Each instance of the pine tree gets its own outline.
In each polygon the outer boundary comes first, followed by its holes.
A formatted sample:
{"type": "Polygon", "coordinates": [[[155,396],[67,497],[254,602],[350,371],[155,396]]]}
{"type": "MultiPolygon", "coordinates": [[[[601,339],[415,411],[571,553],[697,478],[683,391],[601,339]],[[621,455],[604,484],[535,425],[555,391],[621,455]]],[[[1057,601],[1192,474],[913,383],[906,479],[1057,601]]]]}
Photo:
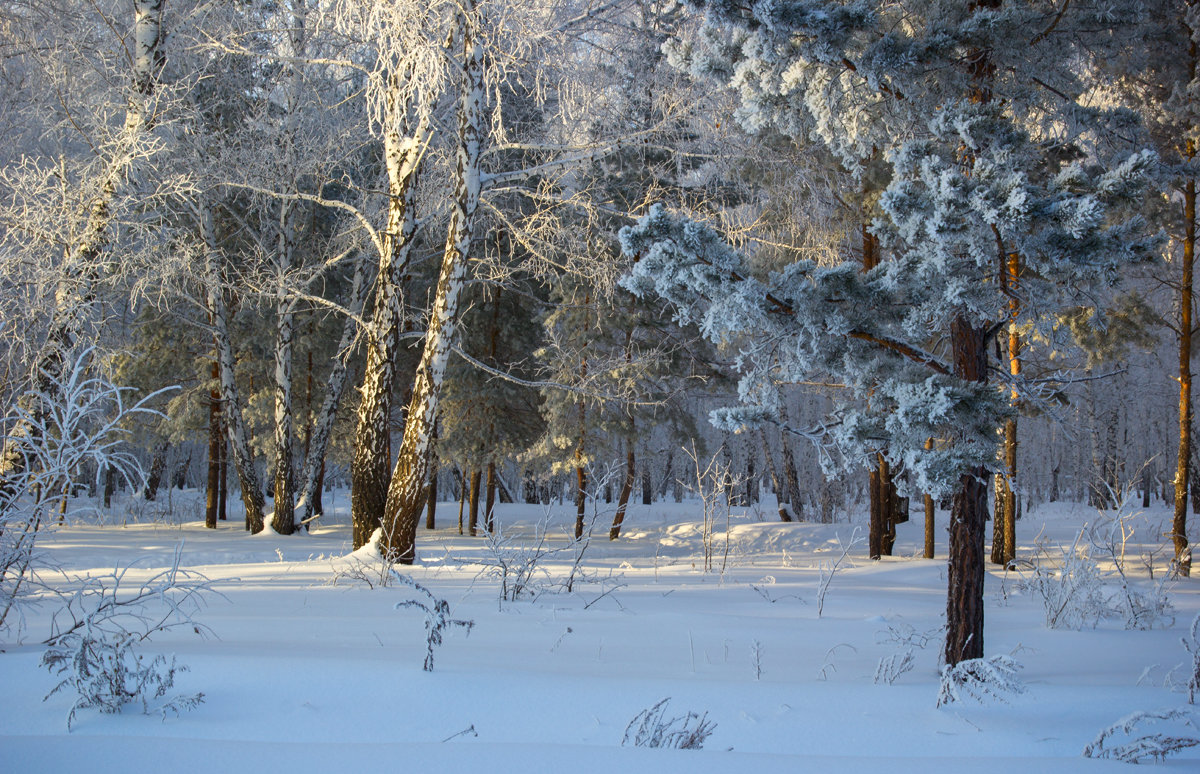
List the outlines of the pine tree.
{"type": "Polygon", "coordinates": [[[826,268],[802,259],[776,272],[759,272],[750,258],[730,248],[712,228],[658,208],[621,235],[624,251],[636,261],[626,285],[637,293],[663,295],[712,340],[733,340],[742,349],[741,407],[717,411],[714,420],[731,431],[778,418],[778,382],[835,373],[859,404],[842,401],[818,438],[857,463],[881,451],[904,466],[919,489],[952,498],[945,660],[949,664],[983,656],[983,586],[987,472],[996,462],[996,432],[1010,414],[1007,392],[990,383],[987,346],[1012,318],[1007,260],[1015,252],[1024,263],[1019,320],[1046,328],[1054,311],[1067,306],[1070,288],[1111,281],[1124,265],[1147,256],[1153,245],[1139,219],[1124,212],[1137,198],[1154,154],[1145,151],[1111,158],[1090,133],[1101,117],[1081,104],[1080,63],[1100,51],[1117,22],[1089,3],[922,3],[727,2],[704,2],[708,24],[698,47],[680,53],[696,70],[727,76],[740,91],[743,126],[820,138],[851,172],[877,148],[889,164],[890,179],[871,230],[893,257],[863,274],[854,262],[826,268]],[[1070,123],[1069,136],[1053,135],[1035,117],[1070,123]],[[925,449],[929,437],[944,441],[925,449]]]}

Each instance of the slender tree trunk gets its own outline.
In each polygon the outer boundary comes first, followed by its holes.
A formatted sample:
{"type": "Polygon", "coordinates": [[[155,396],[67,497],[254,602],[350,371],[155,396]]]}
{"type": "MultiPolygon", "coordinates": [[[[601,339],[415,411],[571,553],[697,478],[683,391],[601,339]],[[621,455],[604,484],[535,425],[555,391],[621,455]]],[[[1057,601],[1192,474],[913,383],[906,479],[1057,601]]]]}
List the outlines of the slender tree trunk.
{"type": "Polygon", "coordinates": [[[464,53],[462,73],[463,82],[459,113],[459,141],[454,203],[442,264],[421,359],[418,366],[401,448],[393,473],[385,510],[380,548],[384,555],[406,564],[415,561],[415,539],[427,478],[433,428],[446,367],[458,323],[460,295],[465,283],[475,217],[481,190],[481,158],[485,137],[483,47],[480,13],[475,0],[463,0],[460,4],[460,27],[464,53]]]}
{"type": "Polygon", "coordinates": [[[205,275],[207,296],[219,366],[221,400],[235,468],[238,476],[247,517],[247,528],[254,534],[264,529],[263,494],[254,464],[253,455],[243,421],[238,387],[236,382],[234,350],[228,328],[228,312],[224,301],[219,264],[216,259],[220,254],[214,226],[211,204],[204,203],[200,214],[201,226],[205,243],[205,275]]]}
{"type": "MultiPolygon", "coordinates": [[[[364,261],[360,259],[356,261],[348,309],[351,313],[344,322],[331,370],[326,380],[326,390],[320,411],[314,419],[310,433],[297,505],[297,516],[300,523],[308,523],[315,515],[323,512],[321,505],[321,490],[325,468],[325,461],[337,413],[349,374],[348,362],[358,326],[355,319],[364,307],[368,285],[364,277],[365,268],[364,261]]],[[[356,447],[355,460],[359,460],[356,447]]]]}
{"type": "MultiPolygon", "coordinates": [[[[784,480],[787,488],[788,500],[793,518],[797,521],[804,521],[804,507],[803,496],[800,490],[796,465],[791,447],[785,435],[781,432],[780,439],[781,455],[784,480]]],[[[789,421],[786,405],[782,405],[780,412],[781,421],[786,425],[789,421]]]]}
{"type": "Polygon", "coordinates": [[[473,537],[477,536],[478,531],[479,499],[479,494],[482,472],[477,468],[472,470],[470,477],[469,510],[469,521],[468,523],[469,535],[473,537]]]}
{"type": "MultiPolygon", "coordinates": [[[[1184,189],[1184,232],[1180,296],[1179,352],[1179,390],[1178,413],[1179,440],[1177,460],[1172,536],[1175,562],[1181,575],[1189,577],[1191,560],[1187,533],[1187,502],[1189,491],[1189,466],[1192,456],[1192,387],[1191,356],[1193,321],[1193,274],[1196,238],[1196,184],[1194,178],[1187,178],[1184,189]]],[[[1194,74],[1198,57],[1194,40],[1189,49],[1191,68],[1194,74]]],[[[1187,139],[1186,157],[1191,160],[1195,155],[1195,140],[1187,139]]]]}
{"type": "Polygon", "coordinates": [[[455,473],[455,477],[458,484],[458,498],[459,502],[458,513],[458,533],[461,537],[464,533],[464,508],[467,497],[467,488],[461,472],[456,468],[455,473]]]}
{"type": "Polygon", "coordinates": [[[868,547],[870,559],[880,559],[883,554],[883,539],[882,510],[879,504],[882,498],[881,492],[883,484],[878,466],[868,472],[869,508],[868,531],[868,547]]]}
{"type": "Polygon", "coordinates": [[[759,434],[763,449],[765,462],[777,504],[777,512],[781,522],[792,522],[792,517],[784,503],[781,484],[770,448],[765,430],[760,428],[759,434]]]}
{"type": "Polygon", "coordinates": [[[220,412],[220,393],[218,387],[220,375],[219,365],[215,359],[211,367],[213,384],[209,397],[209,438],[206,495],[205,526],[211,529],[217,528],[218,514],[218,504],[220,485],[220,466],[221,446],[223,442],[220,412]]]}
{"type": "Polygon", "coordinates": [[[497,487],[497,473],[494,461],[489,460],[487,467],[485,514],[485,528],[488,533],[494,532],[494,521],[497,487]]]}
{"type": "Polygon", "coordinates": [[[149,474],[144,492],[144,500],[151,502],[155,501],[166,464],[166,456],[169,445],[167,441],[159,441],[154,446],[149,474]]]}
{"type": "Polygon", "coordinates": [[[277,286],[277,321],[274,378],[274,418],[276,455],[274,481],[274,511],[272,526],[275,531],[285,535],[292,534],[295,528],[294,454],[295,421],[293,399],[294,306],[287,285],[293,267],[296,247],[296,216],[294,203],[284,202],[281,215],[277,286]]]}
{"type": "Polygon", "coordinates": [[[228,442],[223,418],[220,426],[221,432],[218,449],[219,454],[218,503],[218,521],[227,521],[228,480],[228,442]]]}
{"type": "MultiPolygon", "coordinates": [[[[429,478],[427,485],[426,522],[425,526],[428,531],[436,528],[436,515],[438,492],[439,459],[435,450],[431,455],[429,478]]],[[[439,424],[435,422],[433,433],[435,448],[439,428],[439,424]]]]}
{"type": "MultiPolygon", "coordinates": [[[[933,559],[935,554],[935,506],[934,501],[931,495],[925,493],[923,500],[925,517],[924,534],[924,558],[929,559],[933,559]]],[[[928,438],[925,444],[925,450],[932,450],[934,445],[933,438],[928,438]]]]}
{"type": "Polygon", "coordinates": [[[618,500],[618,505],[610,531],[609,538],[613,540],[619,539],[628,504],[634,485],[635,473],[635,447],[636,441],[633,432],[634,419],[630,416],[630,436],[626,439],[627,453],[623,481],[618,500]]]}

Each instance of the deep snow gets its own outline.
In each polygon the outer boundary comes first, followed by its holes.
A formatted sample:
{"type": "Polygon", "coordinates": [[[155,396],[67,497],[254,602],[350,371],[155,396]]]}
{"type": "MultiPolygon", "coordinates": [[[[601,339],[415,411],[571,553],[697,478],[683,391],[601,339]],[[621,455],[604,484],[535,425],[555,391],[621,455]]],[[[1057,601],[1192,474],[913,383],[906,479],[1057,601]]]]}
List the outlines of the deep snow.
{"type": "MultiPolygon", "coordinates": [[[[72,700],[63,693],[42,701],[57,680],[39,666],[51,603],[29,611],[21,643],[8,631],[0,665],[0,771],[331,771],[394,768],[447,771],[794,772],[1117,771],[1125,765],[1079,755],[1100,730],[1133,711],[1183,706],[1187,697],[1166,687],[1169,671],[1189,658],[1179,640],[1200,608],[1196,579],[1173,585],[1174,623],[1148,631],[1126,631],[1117,619],[1080,631],[1047,630],[1041,602],[1020,588],[1018,575],[988,568],[986,651],[1015,654],[1027,692],[1002,703],[959,703],[936,709],[941,622],[945,606],[945,512],[939,512],[938,560],[921,560],[921,515],[900,527],[895,557],[872,563],[858,544],[832,580],[819,619],[816,595],[821,565],[836,560],[853,526],[769,522],[769,508],[733,512],[726,555],[723,519],[712,541],[714,571],[705,573],[700,503],[632,505],[621,541],[606,540],[613,507],[600,504],[582,565],[589,576],[569,593],[559,588],[572,563],[572,549],[543,557],[537,598],[499,604],[497,583],[478,562],[492,556],[484,539],[457,535],[457,504],[442,504],[438,531],[421,530],[414,578],[450,603],[454,617],[474,620],[473,632],[449,631],[430,674],[421,670],[425,644],[422,613],[394,605],[415,595],[404,585],[376,588],[338,575],[363,561],[350,553],[344,492],[310,535],[248,537],[236,521],[205,531],[194,496],[174,492],[171,513],[137,502],[54,530],[40,540],[50,563],[71,574],[104,573],[132,563],[131,580],[168,565],[180,540],[184,565],[214,580],[219,590],[194,617],[214,633],[206,639],[185,628],[157,635],[144,647],[148,653],[173,653],[191,669],[178,677],[179,693],[204,692],[205,704],[179,717],[144,716],[134,704],[115,717],[82,710],[70,734],[64,721],[72,700]],[[625,727],[636,713],[670,696],[669,715],[706,712],[717,728],[700,752],[621,747],[625,727]],[[891,631],[930,634],[926,648],[914,647],[915,668],[889,685],[872,681],[880,659],[904,649],[888,638],[891,631]]],[[[563,547],[573,508],[513,505],[497,510],[510,558],[528,550],[544,528],[549,548],[563,547]]],[[[1086,506],[1058,504],[1038,507],[1018,525],[1019,557],[1033,559],[1037,541],[1069,545],[1082,525],[1103,520],[1086,506]]],[[[1165,570],[1167,509],[1158,505],[1129,519],[1138,531],[1126,547],[1127,568],[1148,584],[1142,557],[1157,549],[1156,574],[1165,570]]],[[[1167,770],[1200,771],[1196,748],[1167,761],[1167,770]]]]}

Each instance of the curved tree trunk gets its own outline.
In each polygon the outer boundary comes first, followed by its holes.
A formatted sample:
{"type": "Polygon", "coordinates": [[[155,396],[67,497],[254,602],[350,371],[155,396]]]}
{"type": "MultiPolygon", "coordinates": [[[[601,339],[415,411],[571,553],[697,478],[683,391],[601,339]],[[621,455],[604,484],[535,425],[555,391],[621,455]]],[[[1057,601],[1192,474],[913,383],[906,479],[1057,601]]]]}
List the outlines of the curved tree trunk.
{"type": "Polygon", "coordinates": [[[481,156],[485,137],[483,48],[478,7],[475,0],[462,0],[460,15],[460,32],[463,45],[462,90],[459,109],[459,138],[454,203],[443,259],[420,362],[417,369],[401,447],[392,476],[383,518],[380,551],[384,556],[405,564],[415,561],[415,536],[423,505],[435,421],[446,367],[459,319],[459,301],[465,282],[474,223],[482,185],[481,156]]]}

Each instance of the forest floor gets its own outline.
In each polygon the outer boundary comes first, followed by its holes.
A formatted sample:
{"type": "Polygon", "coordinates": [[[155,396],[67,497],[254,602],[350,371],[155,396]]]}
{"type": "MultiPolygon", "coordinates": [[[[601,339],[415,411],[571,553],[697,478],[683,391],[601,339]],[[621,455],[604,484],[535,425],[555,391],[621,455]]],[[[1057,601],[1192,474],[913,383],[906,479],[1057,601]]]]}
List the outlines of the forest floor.
{"type": "MultiPolygon", "coordinates": [[[[247,536],[236,521],[206,531],[197,497],[176,491],[167,506],[132,502],[44,533],[45,581],[58,587],[125,567],[124,593],[171,565],[178,547],[181,567],[204,575],[213,585],[189,626],[155,634],[141,645],[146,657],[171,653],[190,671],[177,673],[173,694],[204,694],[203,704],[177,716],[131,704],[118,716],[81,708],[69,733],[65,719],[75,699],[69,688],[44,699],[60,679],[39,665],[58,600],[25,609],[24,630],[5,632],[0,662],[0,772],[116,771],[323,772],[378,770],[524,772],[563,770],[590,772],[1033,772],[1118,771],[1124,764],[1080,757],[1101,731],[1133,712],[1186,707],[1192,657],[1180,643],[1200,609],[1200,581],[1184,579],[1166,587],[1172,610],[1148,630],[1127,630],[1120,616],[1085,622],[1082,630],[1049,630],[1042,598],[1029,586],[1036,564],[1062,558],[1086,523],[1111,606],[1123,597],[1111,555],[1114,516],[1072,503],[1038,506],[1018,523],[1020,573],[988,566],[985,652],[1015,658],[1024,692],[981,703],[967,699],[936,707],[946,589],[945,512],[938,512],[937,560],[921,559],[922,515],[900,526],[895,556],[872,562],[858,541],[828,578],[856,531],[852,524],[777,523],[768,508],[737,509],[705,530],[699,501],[631,506],[620,541],[606,539],[613,506],[596,506],[592,541],[572,546],[564,534],[575,517],[570,506],[500,505],[496,517],[503,533],[492,540],[458,536],[456,503],[438,509],[444,527],[419,533],[419,562],[404,571],[474,627],[447,630],[431,673],[421,670],[426,648],[423,612],[396,603],[425,598],[409,584],[380,585],[381,567],[368,553],[351,554],[345,492],[326,495],[328,513],[309,534],[247,536]],[[622,745],[631,720],[668,696],[664,720],[696,713],[715,726],[698,752],[622,745]],[[509,567],[509,583],[529,560],[536,564],[521,599],[501,600],[501,564],[509,567]],[[911,650],[911,669],[877,680],[882,662],[900,663],[911,650]]],[[[1136,590],[1149,594],[1166,570],[1168,509],[1160,505],[1123,513],[1125,570],[1136,590]]],[[[1200,771],[1200,747],[1167,759],[1168,771],[1200,771]]],[[[1200,729],[1166,725],[1133,732],[1200,736],[1200,729]]]]}

